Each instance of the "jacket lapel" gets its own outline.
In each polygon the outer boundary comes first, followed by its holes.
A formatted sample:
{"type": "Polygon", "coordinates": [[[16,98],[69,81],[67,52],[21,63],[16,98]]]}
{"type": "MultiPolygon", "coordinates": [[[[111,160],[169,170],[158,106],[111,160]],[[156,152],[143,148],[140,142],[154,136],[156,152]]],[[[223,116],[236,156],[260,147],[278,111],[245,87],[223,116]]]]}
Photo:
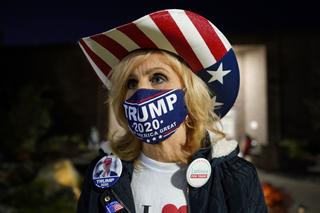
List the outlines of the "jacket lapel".
{"type": "Polygon", "coordinates": [[[128,162],[124,162],[123,160],[123,173],[122,173],[118,183],[114,185],[111,189],[113,193],[116,197],[118,199],[122,199],[118,201],[123,203],[127,209],[128,211],[129,209],[130,213],[135,213],[135,208],[134,201],[131,188],[131,181],[133,169],[133,164],[128,162]]]}

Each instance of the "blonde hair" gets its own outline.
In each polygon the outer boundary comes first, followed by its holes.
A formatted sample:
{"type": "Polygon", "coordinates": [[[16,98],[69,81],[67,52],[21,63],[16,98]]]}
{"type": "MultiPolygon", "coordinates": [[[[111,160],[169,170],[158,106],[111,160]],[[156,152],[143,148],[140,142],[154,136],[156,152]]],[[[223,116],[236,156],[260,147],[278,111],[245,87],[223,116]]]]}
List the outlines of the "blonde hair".
{"type": "Polygon", "coordinates": [[[181,156],[181,162],[187,162],[193,153],[197,151],[202,146],[201,142],[205,135],[207,130],[214,132],[219,137],[225,137],[224,133],[219,130],[217,124],[218,126],[220,120],[217,115],[213,112],[214,107],[214,103],[211,99],[209,90],[204,82],[192,72],[190,68],[180,59],[167,52],[158,50],[140,50],[131,53],[124,58],[114,69],[112,73],[111,83],[113,85],[110,92],[110,101],[119,124],[124,130],[124,135],[115,137],[115,133],[109,138],[113,152],[121,159],[131,161],[136,159],[139,155],[142,148],[142,144],[130,131],[125,116],[123,104],[125,100],[127,89],[127,81],[131,72],[143,62],[149,59],[152,55],[157,54],[162,58],[164,63],[168,64],[175,71],[179,77],[185,90],[185,102],[189,113],[185,122],[187,134],[187,140],[186,145],[183,149],[184,156],[181,156]]]}

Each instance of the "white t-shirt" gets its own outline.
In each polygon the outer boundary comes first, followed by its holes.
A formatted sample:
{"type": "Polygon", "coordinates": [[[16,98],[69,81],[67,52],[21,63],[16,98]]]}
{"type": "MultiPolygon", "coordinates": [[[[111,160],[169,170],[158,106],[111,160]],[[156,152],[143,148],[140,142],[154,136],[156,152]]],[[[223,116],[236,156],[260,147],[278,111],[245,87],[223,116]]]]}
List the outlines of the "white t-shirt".
{"type": "Polygon", "coordinates": [[[134,199],[136,212],[141,213],[145,212],[150,213],[169,213],[174,212],[187,213],[186,188],[187,188],[186,175],[186,166],[183,167],[175,163],[165,163],[156,161],[148,157],[142,153],[139,157],[140,162],[140,166],[134,169],[131,185],[134,199]]]}

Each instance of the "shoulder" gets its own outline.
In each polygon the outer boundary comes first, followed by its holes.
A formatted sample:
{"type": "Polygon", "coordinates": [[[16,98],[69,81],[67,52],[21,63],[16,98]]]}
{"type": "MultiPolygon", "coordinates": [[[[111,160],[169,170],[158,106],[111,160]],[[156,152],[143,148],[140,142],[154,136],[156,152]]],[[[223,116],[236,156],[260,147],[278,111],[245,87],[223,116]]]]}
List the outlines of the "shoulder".
{"type": "Polygon", "coordinates": [[[219,179],[226,197],[233,198],[228,201],[227,205],[231,212],[267,212],[263,194],[260,182],[255,166],[251,163],[240,157],[237,156],[233,158],[223,162],[218,169],[220,174],[213,176],[219,179]]]}
{"type": "Polygon", "coordinates": [[[229,158],[228,157],[213,169],[215,170],[214,177],[219,179],[225,191],[225,193],[232,197],[236,196],[237,197],[241,197],[241,199],[247,198],[257,200],[263,200],[261,191],[261,187],[257,171],[254,165],[246,160],[236,155],[229,158]]]}
{"type": "Polygon", "coordinates": [[[81,189],[81,193],[78,201],[77,208],[77,213],[95,212],[99,212],[97,208],[98,208],[98,205],[95,205],[98,203],[98,199],[100,192],[93,186],[92,179],[94,168],[97,163],[101,158],[102,157],[102,153],[100,153],[88,164],[85,176],[83,179],[83,181],[81,189]]]}
{"type": "Polygon", "coordinates": [[[257,178],[257,172],[255,166],[250,162],[238,156],[235,157],[225,162],[225,169],[226,169],[231,173],[238,176],[239,178],[242,177],[243,179],[248,181],[247,177],[248,178],[255,179],[257,178]]]}
{"type": "Polygon", "coordinates": [[[212,150],[211,153],[211,164],[213,169],[219,169],[222,176],[223,174],[224,181],[230,181],[234,182],[235,180],[245,184],[245,183],[249,183],[258,179],[257,172],[255,166],[250,162],[238,156],[239,154],[239,148],[237,140],[232,140],[222,139],[216,140],[215,135],[209,132],[212,150]]]}

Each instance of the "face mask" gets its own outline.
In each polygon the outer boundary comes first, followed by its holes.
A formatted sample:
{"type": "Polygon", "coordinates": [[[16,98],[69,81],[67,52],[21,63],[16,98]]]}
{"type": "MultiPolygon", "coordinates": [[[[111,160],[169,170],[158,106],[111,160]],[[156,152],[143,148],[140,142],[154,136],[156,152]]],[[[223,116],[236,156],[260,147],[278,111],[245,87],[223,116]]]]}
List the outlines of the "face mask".
{"type": "Polygon", "coordinates": [[[154,144],[160,143],[161,141],[165,140],[173,134],[184,120],[188,113],[184,100],[184,91],[180,89],[166,90],[139,89],[123,104],[125,112],[125,115],[128,121],[129,128],[134,135],[139,139],[147,143],[154,144]]]}

